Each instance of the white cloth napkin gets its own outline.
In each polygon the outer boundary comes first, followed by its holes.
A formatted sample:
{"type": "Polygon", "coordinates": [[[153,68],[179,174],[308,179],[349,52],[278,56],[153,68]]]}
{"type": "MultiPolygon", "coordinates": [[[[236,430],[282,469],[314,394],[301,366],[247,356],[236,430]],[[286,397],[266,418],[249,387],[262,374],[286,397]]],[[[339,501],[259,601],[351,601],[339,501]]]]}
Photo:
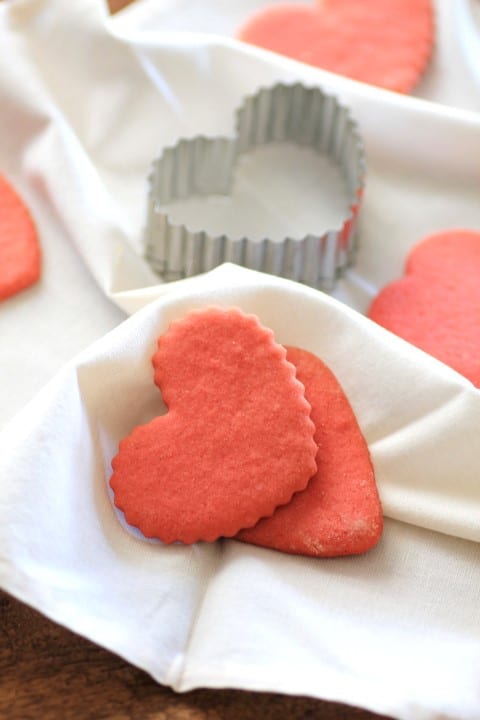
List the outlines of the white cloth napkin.
{"type": "Polygon", "coordinates": [[[124,18],[110,20],[96,0],[66,4],[58,0],[19,0],[0,7],[0,40],[9,64],[0,66],[0,157],[2,168],[27,198],[38,224],[45,255],[43,283],[1,306],[0,325],[3,421],[24,404],[27,395],[79,349],[117,324],[126,312],[146,307],[72,360],[0,434],[0,586],[60,622],[116,652],[180,691],[199,686],[228,686],[307,694],[364,706],[400,718],[479,718],[480,617],[478,611],[480,539],[480,457],[475,446],[480,427],[480,392],[453,371],[369,322],[361,315],[377,287],[400,273],[406,252],[423,234],[453,226],[480,227],[480,120],[478,114],[379,91],[218,37],[129,30],[124,18]],[[387,520],[382,544],[364,557],[324,561],[296,558],[230,541],[191,547],[164,547],[125,530],[110,501],[106,484],[119,438],[161,410],[160,396],[152,381],[150,360],[157,336],[171,320],[189,308],[211,303],[234,304],[258,314],[281,341],[317,352],[337,374],[350,399],[370,447],[387,520]],[[161,287],[140,257],[148,165],[154,154],[183,135],[231,133],[234,111],[245,94],[279,79],[298,79],[333,90],[353,108],[366,141],[369,166],[357,265],[334,293],[344,304],[310,289],[226,265],[206,276],[161,287]]]}
{"type": "MultiPolygon", "coordinates": [[[[480,50],[480,8],[477,0],[431,0],[435,10],[435,50],[427,71],[413,91],[413,95],[451,106],[480,111],[480,67],[478,61],[480,50]]],[[[227,37],[233,37],[249,15],[261,8],[274,4],[275,0],[230,0],[226,2],[213,2],[209,0],[196,0],[195,4],[188,0],[137,0],[135,5],[129,6],[115,18],[115,25],[131,35],[133,29],[144,31],[158,30],[167,31],[186,31],[218,34],[227,37]]],[[[313,4],[314,0],[289,0],[289,4],[313,4]]]]}

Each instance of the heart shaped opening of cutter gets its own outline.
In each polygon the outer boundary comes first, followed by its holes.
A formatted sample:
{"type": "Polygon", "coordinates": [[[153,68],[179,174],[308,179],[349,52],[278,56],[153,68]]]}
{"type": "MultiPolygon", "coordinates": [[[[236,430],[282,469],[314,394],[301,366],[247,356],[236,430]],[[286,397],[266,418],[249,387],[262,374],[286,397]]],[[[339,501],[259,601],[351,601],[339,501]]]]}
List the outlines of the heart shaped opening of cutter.
{"type": "Polygon", "coordinates": [[[365,163],[363,146],[356,124],[347,108],[341,105],[334,96],[326,94],[319,88],[308,88],[300,84],[290,85],[279,84],[271,88],[264,88],[246,99],[237,112],[236,137],[207,138],[199,136],[166,149],[154,163],[150,179],[149,209],[147,231],[146,256],[151,265],[165,281],[170,281],[206,272],[225,262],[231,262],[253,269],[296,280],[312,286],[330,290],[336,279],[353,260],[356,242],[356,228],[365,172],[365,163]],[[345,204],[349,213],[337,227],[319,232],[314,228],[300,236],[286,235],[279,240],[269,236],[258,239],[245,236],[231,236],[225,232],[210,234],[206,229],[172,222],[167,206],[181,199],[230,194],[236,167],[242,157],[259,147],[276,143],[293,144],[312,149],[323,162],[325,158],[339,169],[346,192],[345,204]]]}

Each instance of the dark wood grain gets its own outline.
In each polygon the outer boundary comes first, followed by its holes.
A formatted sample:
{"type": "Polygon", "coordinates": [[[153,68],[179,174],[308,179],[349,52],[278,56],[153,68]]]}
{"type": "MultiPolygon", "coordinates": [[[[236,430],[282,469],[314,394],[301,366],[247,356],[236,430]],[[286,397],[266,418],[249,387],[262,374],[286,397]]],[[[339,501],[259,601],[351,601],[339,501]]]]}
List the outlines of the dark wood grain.
{"type": "Polygon", "coordinates": [[[184,694],[178,694],[154,682],[147,674],[128,664],[118,657],[48,620],[27,606],[0,592],[0,718],[7,720],[144,720],[312,720],[317,717],[326,720],[380,720],[380,716],[358,709],[308,698],[284,696],[278,694],[245,692],[234,690],[199,690],[184,694]]]}
{"type": "Polygon", "coordinates": [[[131,4],[132,0],[108,0],[108,4],[111,12],[113,13],[119,11],[128,5],[131,4]]]}

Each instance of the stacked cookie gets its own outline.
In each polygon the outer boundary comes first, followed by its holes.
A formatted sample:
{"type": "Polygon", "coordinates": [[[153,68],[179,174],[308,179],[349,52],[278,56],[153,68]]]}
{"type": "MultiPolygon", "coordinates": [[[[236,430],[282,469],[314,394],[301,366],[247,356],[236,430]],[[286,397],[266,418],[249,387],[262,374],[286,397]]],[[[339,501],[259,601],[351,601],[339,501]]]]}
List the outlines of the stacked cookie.
{"type": "Polygon", "coordinates": [[[124,512],[127,521],[147,536],[170,542],[214,541],[220,537],[230,537],[283,551],[319,557],[363,553],[378,543],[382,530],[382,513],[367,445],[348,401],[333,373],[316,356],[297,348],[283,348],[257,318],[235,309],[210,308],[193,312],[173,323],[160,339],[153,360],[155,379],[169,412],[136,429],[120,443],[119,452],[112,462],[113,472],[110,482],[117,507],[124,512]]]}

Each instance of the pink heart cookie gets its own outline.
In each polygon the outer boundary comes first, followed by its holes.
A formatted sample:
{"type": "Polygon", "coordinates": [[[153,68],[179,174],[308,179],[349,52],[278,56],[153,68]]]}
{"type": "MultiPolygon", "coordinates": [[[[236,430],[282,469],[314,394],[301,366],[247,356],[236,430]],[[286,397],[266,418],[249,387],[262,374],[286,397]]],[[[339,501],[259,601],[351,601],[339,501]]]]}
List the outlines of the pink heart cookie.
{"type": "Polygon", "coordinates": [[[121,443],[112,465],[114,471],[110,481],[117,507],[123,511],[128,522],[142,531],[145,536],[158,538],[167,543],[178,541],[192,543],[199,540],[212,541],[221,536],[233,536],[243,527],[252,526],[262,517],[272,514],[277,506],[289,502],[294,493],[305,488],[316,469],[315,458],[317,450],[309,403],[305,400],[303,385],[295,378],[295,369],[286,359],[285,349],[276,343],[272,332],[261,326],[257,318],[235,309],[211,308],[192,312],[182,319],[172,323],[166,333],[159,338],[157,351],[153,359],[156,383],[161,390],[169,413],[135,429],[121,443]]]}
{"type": "Polygon", "coordinates": [[[413,89],[426,67],[432,51],[434,35],[433,12],[430,0],[321,0],[314,5],[282,4],[272,5],[254,14],[238,32],[238,37],[244,41],[306,63],[367,83],[406,94],[413,89]]]}

